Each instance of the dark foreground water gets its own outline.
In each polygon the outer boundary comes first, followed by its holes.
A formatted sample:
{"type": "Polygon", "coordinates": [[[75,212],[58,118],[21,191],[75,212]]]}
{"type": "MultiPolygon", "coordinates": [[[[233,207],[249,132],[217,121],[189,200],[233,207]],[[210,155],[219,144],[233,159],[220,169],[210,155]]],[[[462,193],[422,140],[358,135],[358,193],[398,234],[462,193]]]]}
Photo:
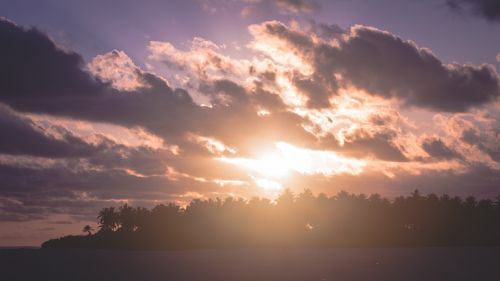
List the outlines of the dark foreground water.
{"type": "Polygon", "coordinates": [[[66,281],[87,280],[149,281],[160,280],[215,280],[219,281],[226,280],[234,281],[243,280],[415,280],[423,281],[438,280],[500,280],[500,248],[421,248],[417,249],[354,249],[308,250],[275,249],[267,250],[213,250],[191,251],[125,251],[6,249],[0,250],[0,281],[31,280],[66,281]]]}

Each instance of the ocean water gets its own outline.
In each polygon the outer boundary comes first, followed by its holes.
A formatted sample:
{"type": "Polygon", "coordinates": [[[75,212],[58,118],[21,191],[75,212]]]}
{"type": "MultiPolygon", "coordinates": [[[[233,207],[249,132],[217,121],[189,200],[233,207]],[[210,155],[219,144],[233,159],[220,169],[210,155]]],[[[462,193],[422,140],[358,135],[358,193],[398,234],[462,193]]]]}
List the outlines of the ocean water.
{"type": "Polygon", "coordinates": [[[246,249],[180,251],[118,251],[96,250],[54,250],[32,249],[0,249],[0,281],[28,280],[67,281],[89,280],[146,281],[184,280],[188,281],[201,280],[219,281],[226,280],[234,281],[243,280],[360,280],[416,280],[421,281],[440,280],[500,280],[500,248],[416,248],[358,249],[347,248],[322,250],[314,249],[246,249]]]}

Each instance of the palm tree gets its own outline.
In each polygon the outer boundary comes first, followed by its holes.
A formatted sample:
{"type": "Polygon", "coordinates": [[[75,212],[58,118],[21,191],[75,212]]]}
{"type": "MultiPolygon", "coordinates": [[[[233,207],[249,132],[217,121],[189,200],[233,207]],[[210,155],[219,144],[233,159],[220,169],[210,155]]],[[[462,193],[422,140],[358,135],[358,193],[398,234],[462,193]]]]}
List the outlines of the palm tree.
{"type": "Polygon", "coordinates": [[[124,206],[120,206],[118,214],[118,222],[120,226],[120,230],[122,230],[126,232],[131,232],[135,230],[136,224],[136,214],[135,209],[127,204],[122,205],[124,206]]]}
{"type": "Polygon", "coordinates": [[[294,193],[289,189],[288,188],[283,191],[283,193],[277,198],[276,202],[277,206],[282,206],[286,208],[292,206],[296,199],[296,197],[294,193]]]}
{"type": "Polygon", "coordinates": [[[99,222],[99,226],[102,231],[114,231],[118,224],[118,221],[119,217],[117,212],[115,212],[115,208],[113,207],[108,207],[110,208],[105,208],[100,211],[98,215],[99,222]]]}
{"type": "Polygon", "coordinates": [[[82,232],[87,233],[88,233],[89,237],[92,233],[90,232],[94,230],[90,225],[85,225],[82,230],[82,232]]]}

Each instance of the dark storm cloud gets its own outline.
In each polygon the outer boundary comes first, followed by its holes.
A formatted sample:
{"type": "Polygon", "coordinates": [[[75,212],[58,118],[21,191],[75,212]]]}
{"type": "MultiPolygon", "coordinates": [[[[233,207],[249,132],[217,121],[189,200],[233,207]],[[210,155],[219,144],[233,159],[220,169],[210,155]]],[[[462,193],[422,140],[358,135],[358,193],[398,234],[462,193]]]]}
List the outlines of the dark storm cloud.
{"type": "Polygon", "coordinates": [[[453,149],[448,147],[441,139],[437,138],[429,138],[425,140],[424,140],[422,144],[422,148],[432,157],[439,159],[448,159],[461,158],[461,156],[458,152],[453,149]]]}
{"type": "MultiPolygon", "coordinates": [[[[264,33],[287,43],[289,48],[288,52],[292,51],[303,57],[304,61],[313,61],[315,73],[316,81],[323,83],[330,81],[335,81],[334,74],[342,74],[342,79],[337,83],[350,84],[365,90],[369,93],[387,98],[396,98],[409,106],[416,106],[438,111],[457,112],[465,111],[474,106],[479,106],[498,99],[500,95],[500,82],[494,66],[484,64],[479,66],[455,64],[445,64],[441,61],[428,49],[419,47],[411,41],[406,41],[392,34],[374,28],[362,26],[354,26],[344,39],[338,40],[338,45],[323,43],[314,44],[312,39],[305,33],[291,29],[279,22],[274,21],[265,23],[250,30],[257,35],[264,33]]],[[[324,97],[320,96],[320,105],[324,97]]],[[[316,98],[310,95],[310,99],[316,98]]]]}
{"type": "Polygon", "coordinates": [[[500,1],[496,0],[447,0],[447,5],[454,11],[461,13],[467,12],[479,17],[481,17],[489,21],[493,21],[500,22],[500,1]]]}

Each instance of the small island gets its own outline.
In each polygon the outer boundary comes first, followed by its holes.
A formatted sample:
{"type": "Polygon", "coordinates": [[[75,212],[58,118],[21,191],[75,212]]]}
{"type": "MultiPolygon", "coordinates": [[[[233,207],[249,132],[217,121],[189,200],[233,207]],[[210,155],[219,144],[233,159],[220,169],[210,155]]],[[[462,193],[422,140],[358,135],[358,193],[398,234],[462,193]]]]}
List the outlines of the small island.
{"type": "Polygon", "coordinates": [[[293,247],[416,247],[439,246],[500,246],[500,198],[478,200],[472,196],[465,198],[431,194],[423,195],[417,190],[406,196],[402,196],[389,200],[375,193],[369,196],[352,194],[342,191],[331,197],[321,194],[316,196],[308,189],[297,195],[287,190],[274,201],[262,198],[247,200],[229,197],[225,199],[194,200],[184,208],[174,204],[158,205],[151,209],[126,205],[101,209],[98,215],[99,228],[95,234],[91,226],[83,227],[84,235],[71,235],[43,242],[42,248],[140,249],[153,250],[170,250],[232,248],[293,247]]]}

